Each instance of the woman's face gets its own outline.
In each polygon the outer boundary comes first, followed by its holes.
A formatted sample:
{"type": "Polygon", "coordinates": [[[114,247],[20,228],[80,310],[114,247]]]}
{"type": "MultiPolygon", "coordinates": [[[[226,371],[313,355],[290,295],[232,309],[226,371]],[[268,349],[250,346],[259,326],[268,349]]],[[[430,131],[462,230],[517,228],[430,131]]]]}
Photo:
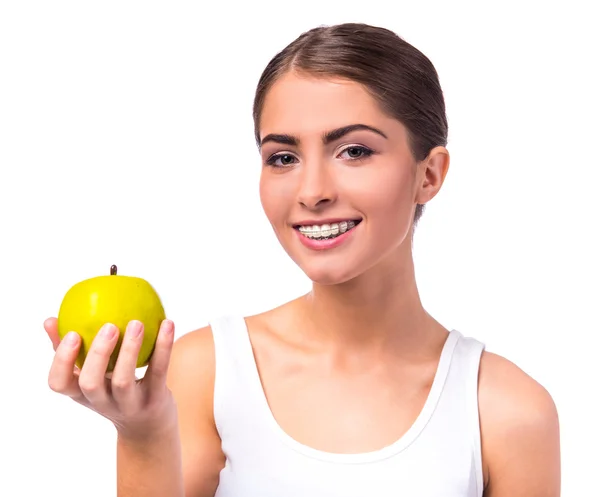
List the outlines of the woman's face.
{"type": "Polygon", "coordinates": [[[448,162],[447,151],[441,147],[436,148],[424,162],[417,164],[410,151],[406,129],[402,123],[386,115],[361,85],[347,80],[317,78],[289,72],[278,80],[267,94],[261,116],[260,129],[262,167],[260,193],[263,208],[281,244],[289,255],[314,282],[325,284],[343,283],[363,273],[388,258],[397,256],[403,243],[410,244],[413,215],[417,203],[425,203],[437,193],[446,173],[448,162]]]}

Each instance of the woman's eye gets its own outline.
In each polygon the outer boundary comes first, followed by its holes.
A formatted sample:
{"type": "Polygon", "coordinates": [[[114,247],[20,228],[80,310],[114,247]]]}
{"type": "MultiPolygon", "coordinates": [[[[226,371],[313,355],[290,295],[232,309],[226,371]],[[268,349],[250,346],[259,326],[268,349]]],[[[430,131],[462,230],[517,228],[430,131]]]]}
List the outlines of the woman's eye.
{"type": "Polygon", "coordinates": [[[365,147],[361,146],[351,146],[342,151],[342,154],[348,154],[348,159],[353,160],[362,159],[372,155],[373,152],[369,149],[365,147]]]}
{"type": "Polygon", "coordinates": [[[269,165],[277,167],[286,167],[291,165],[295,163],[295,157],[290,154],[275,154],[266,161],[269,165]]]}

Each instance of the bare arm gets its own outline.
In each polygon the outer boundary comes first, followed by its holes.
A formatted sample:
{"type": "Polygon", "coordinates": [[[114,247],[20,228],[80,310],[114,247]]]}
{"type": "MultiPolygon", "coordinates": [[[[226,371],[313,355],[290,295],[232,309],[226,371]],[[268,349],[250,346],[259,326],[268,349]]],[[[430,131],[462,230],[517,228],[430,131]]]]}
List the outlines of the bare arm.
{"type": "Polygon", "coordinates": [[[484,497],[560,497],[561,473],[558,413],[551,396],[543,387],[508,360],[494,354],[483,353],[480,375],[480,408],[482,432],[482,444],[487,482],[484,497]]]}
{"type": "Polygon", "coordinates": [[[207,327],[187,334],[178,339],[174,344],[167,378],[167,384],[177,404],[177,420],[156,436],[142,441],[131,441],[124,437],[119,437],[117,453],[119,497],[181,497],[213,497],[217,489],[220,471],[224,464],[219,437],[214,424],[213,407],[214,372],[215,363],[211,329],[207,327]]]}
{"type": "Polygon", "coordinates": [[[150,497],[158,496],[185,497],[182,467],[181,446],[179,432],[176,423],[159,436],[148,438],[145,442],[139,441],[132,441],[118,435],[117,448],[117,497],[135,497],[139,496],[150,497]]]}

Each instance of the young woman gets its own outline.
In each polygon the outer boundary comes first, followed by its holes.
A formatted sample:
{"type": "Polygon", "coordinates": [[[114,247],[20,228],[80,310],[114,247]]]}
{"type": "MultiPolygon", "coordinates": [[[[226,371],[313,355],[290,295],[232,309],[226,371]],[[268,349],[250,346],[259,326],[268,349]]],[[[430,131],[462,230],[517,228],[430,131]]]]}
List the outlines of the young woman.
{"type": "Polygon", "coordinates": [[[129,322],[113,378],[104,379],[107,362],[119,332],[108,323],[97,336],[81,372],[73,367],[80,341],[74,333],[59,343],[54,317],[44,323],[57,352],[49,375],[50,387],[112,420],[118,432],[118,496],[123,497],[359,497],[409,496],[414,497],[558,497],[560,492],[559,431],[556,408],[548,392],[509,361],[485,350],[481,342],[444,328],[422,307],[415,280],[411,244],[414,227],[426,203],[438,193],[448,170],[447,129],[444,100],[435,69],[424,55],[389,30],[358,24],[344,24],[307,31],[271,60],[258,83],[254,111],[256,137],[263,163],[260,192],[263,208],[283,248],[314,283],[311,292],[268,312],[244,318],[229,315],[173,341],[173,322],[163,322],[151,364],[143,380],[135,380],[135,364],[143,330],[139,322],[129,322]]]}

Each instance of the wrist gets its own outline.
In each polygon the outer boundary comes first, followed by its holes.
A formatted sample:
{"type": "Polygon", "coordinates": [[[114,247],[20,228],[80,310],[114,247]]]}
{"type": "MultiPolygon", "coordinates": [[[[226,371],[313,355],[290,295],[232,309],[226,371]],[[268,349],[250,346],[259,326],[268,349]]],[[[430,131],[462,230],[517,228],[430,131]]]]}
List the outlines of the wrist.
{"type": "Polygon", "coordinates": [[[173,412],[166,415],[154,421],[150,424],[146,423],[142,423],[132,426],[120,426],[116,423],[117,439],[120,444],[130,447],[143,449],[160,444],[160,445],[174,441],[178,441],[179,437],[179,428],[178,424],[177,413],[173,412]]]}

